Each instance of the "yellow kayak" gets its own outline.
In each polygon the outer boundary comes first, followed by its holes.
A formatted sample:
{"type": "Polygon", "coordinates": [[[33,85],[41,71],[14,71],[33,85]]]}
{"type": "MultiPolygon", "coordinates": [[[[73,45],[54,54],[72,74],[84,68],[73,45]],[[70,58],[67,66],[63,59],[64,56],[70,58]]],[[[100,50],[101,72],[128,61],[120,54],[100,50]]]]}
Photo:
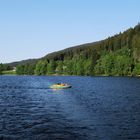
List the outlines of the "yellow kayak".
{"type": "Polygon", "coordinates": [[[73,86],[66,84],[54,84],[50,86],[50,88],[55,89],[62,89],[71,88],[73,86]]]}

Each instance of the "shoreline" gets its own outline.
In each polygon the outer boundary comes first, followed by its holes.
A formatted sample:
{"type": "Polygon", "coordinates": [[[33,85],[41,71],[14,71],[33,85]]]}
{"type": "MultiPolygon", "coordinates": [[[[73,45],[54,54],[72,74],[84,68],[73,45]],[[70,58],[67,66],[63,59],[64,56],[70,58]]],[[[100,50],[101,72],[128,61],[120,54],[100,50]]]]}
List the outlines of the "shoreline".
{"type": "Polygon", "coordinates": [[[75,76],[88,77],[135,77],[140,78],[140,75],[124,75],[126,76],[113,75],[109,76],[105,75],[63,75],[65,74],[61,75],[56,74],[48,75],[19,75],[15,73],[4,73],[0,75],[1,76],[75,76]]]}

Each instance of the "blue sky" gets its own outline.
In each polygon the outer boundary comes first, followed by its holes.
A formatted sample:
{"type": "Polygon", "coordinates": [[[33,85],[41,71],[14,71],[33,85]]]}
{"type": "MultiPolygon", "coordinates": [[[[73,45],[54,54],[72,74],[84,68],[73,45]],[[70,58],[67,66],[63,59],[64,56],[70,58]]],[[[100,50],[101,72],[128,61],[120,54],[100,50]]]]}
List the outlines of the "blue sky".
{"type": "Polygon", "coordinates": [[[98,41],[125,30],[130,27],[134,27],[140,20],[140,0],[0,0],[0,62],[4,63],[16,61],[31,58],[38,58],[43,56],[49,53],[56,51],[73,46],[90,42],[98,41]]]}

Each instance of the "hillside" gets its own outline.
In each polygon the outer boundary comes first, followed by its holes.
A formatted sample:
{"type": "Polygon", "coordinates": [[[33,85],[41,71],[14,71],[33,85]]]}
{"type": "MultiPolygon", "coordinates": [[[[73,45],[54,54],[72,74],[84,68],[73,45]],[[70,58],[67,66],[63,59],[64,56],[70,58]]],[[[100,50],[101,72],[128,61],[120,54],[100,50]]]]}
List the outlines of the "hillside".
{"type": "Polygon", "coordinates": [[[76,75],[122,75],[120,76],[127,75],[140,75],[140,23],[133,28],[131,28],[122,33],[117,34],[104,40],[98,42],[90,43],[73,47],[49,54],[37,60],[25,60],[21,62],[12,63],[9,65],[16,66],[17,66],[17,74],[27,74],[46,75],[55,74],[76,75]]]}
{"type": "Polygon", "coordinates": [[[8,65],[12,67],[15,67],[19,65],[26,65],[27,63],[30,64],[34,64],[38,61],[40,60],[38,59],[29,59],[20,61],[15,62],[7,63],[4,65],[8,65]]]}
{"type": "Polygon", "coordinates": [[[99,42],[94,42],[92,43],[84,44],[76,46],[70,47],[71,48],[66,48],[66,49],[51,53],[50,53],[43,57],[38,59],[30,59],[19,61],[8,63],[5,64],[8,65],[12,67],[15,67],[19,65],[31,64],[35,63],[33,64],[38,63],[36,62],[42,59],[54,59],[52,58],[56,59],[61,55],[66,54],[71,51],[73,52],[77,50],[81,50],[82,48],[82,50],[87,48],[88,47],[92,46],[98,43],[99,42]]]}

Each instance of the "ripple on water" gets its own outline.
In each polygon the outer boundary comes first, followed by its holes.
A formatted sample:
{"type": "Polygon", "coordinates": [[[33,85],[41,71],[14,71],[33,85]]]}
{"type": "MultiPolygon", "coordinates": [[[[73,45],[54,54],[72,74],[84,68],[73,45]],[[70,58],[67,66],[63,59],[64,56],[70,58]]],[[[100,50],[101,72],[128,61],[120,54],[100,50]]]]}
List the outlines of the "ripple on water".
{"type": "Polygon", "coordinates": [[[49,76],[45,77],[31,76],[2,76],[0,83],[0,139],[13,140],[24,139],[28,140],[33,139],[39,139],[44,140],[48,139],[52,140],[57,139],[71,140],[72,139],[82,140],[117,139],[140,139],[140,109],[139,111],[140,103],[140,79],[134,78],[91,77],[62,76],[62,77],[57,76],[53,77],[49,76]],[[72,89],[62,90],[55,90],[49,89],[49,85],[60,82],[68,83],[72,85],[72,89]]]}

